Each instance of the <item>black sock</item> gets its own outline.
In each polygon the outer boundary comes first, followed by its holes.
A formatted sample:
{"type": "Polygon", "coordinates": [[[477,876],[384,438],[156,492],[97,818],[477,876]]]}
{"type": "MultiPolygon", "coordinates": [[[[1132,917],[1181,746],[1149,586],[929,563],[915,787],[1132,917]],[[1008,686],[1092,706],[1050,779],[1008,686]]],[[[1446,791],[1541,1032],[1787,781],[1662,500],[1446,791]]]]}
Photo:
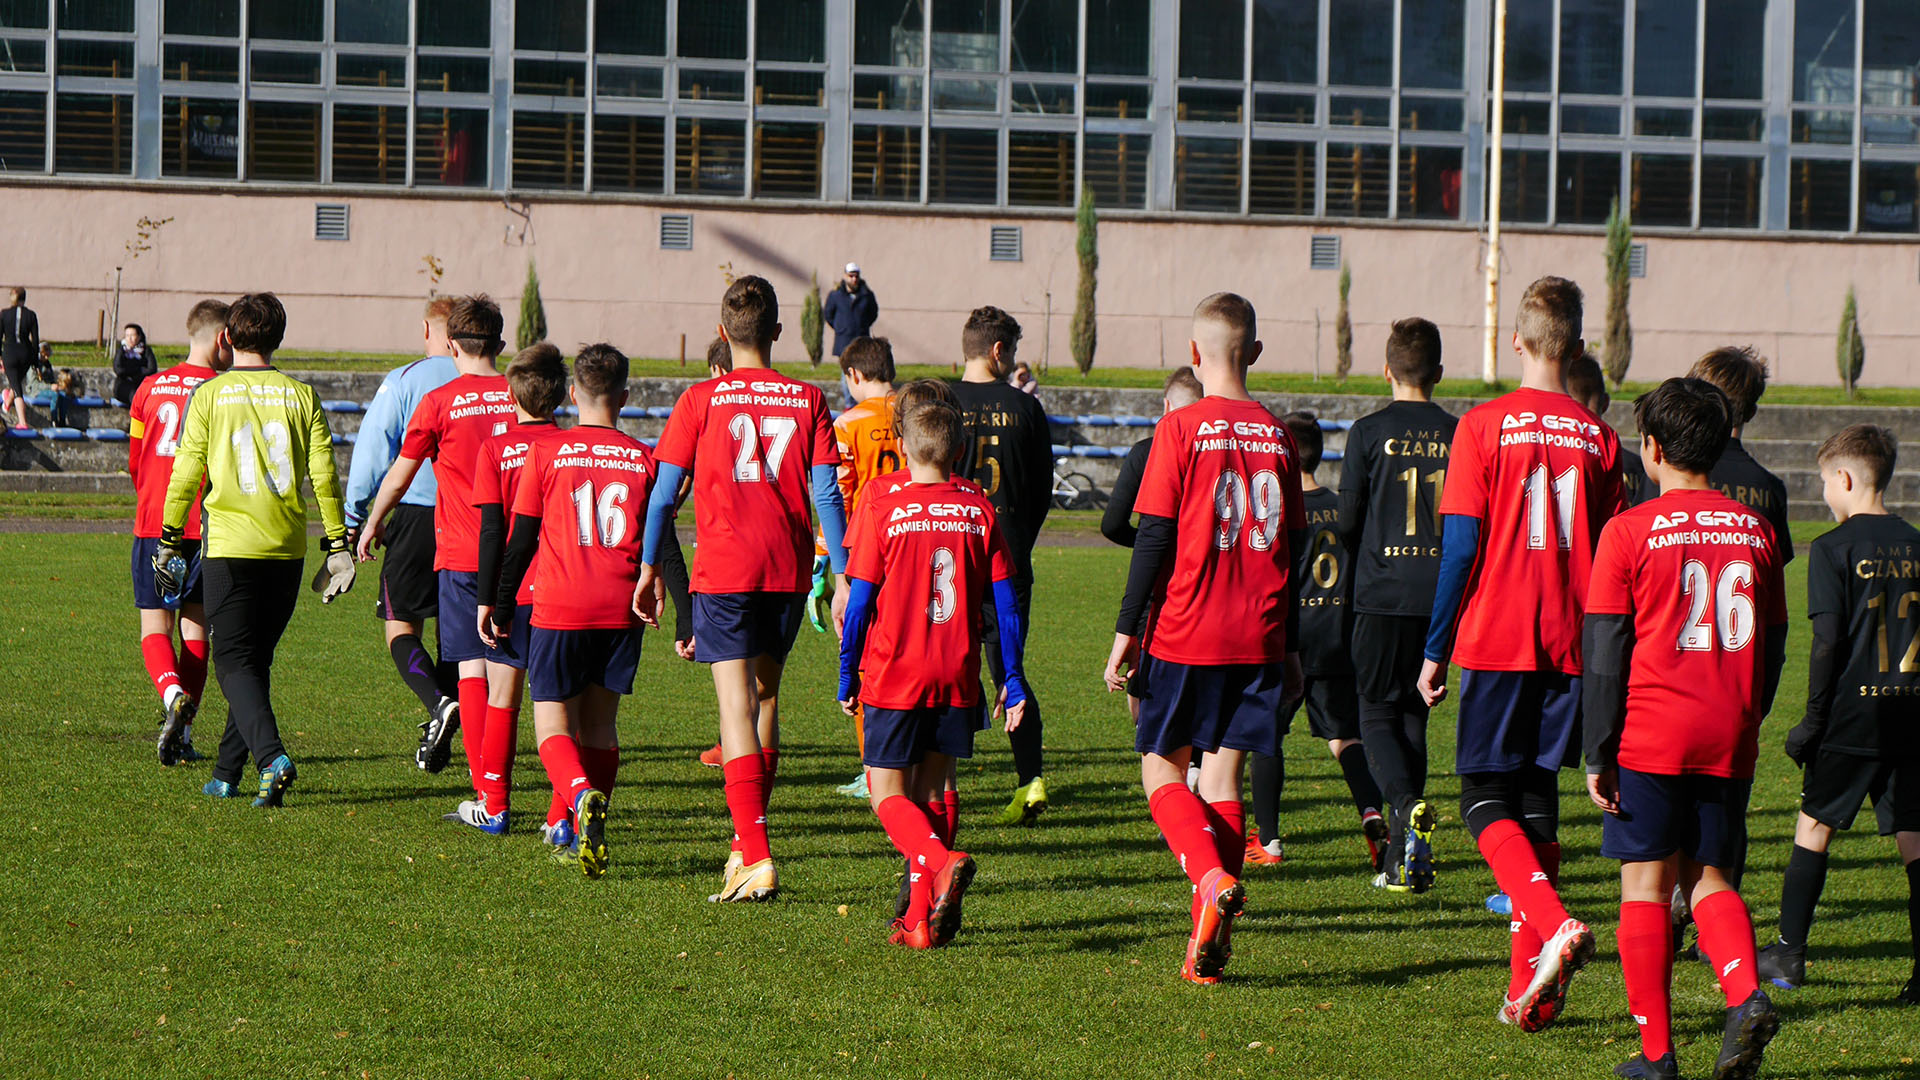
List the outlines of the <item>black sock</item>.
{"type": "Polygon", "coordinates": [[[435,666],[435,682],[439,696],[458,699],[459,663],[441,660],[435,666]]]}
{"type": "Polygon", "coordinates": [[[1920,979],[1920,859],[1906,864],[1905,868],[1909,887],[1908,912],[1909,917],[1911,945],[1914,956],[1913,975],[1914,979],[1920,979]]]}
{"type": "Polygon", "coordinates": [[[1251,768],[1251,795],[1253,814],[1262,846],[1278,839],[1278,814],[1280,798],[1285,784],[1284,753],[1269,755],[1253,752],[1251,768]]]}
{"type": "Polygon", "coordinates": [[[1783,883],[1778,935],[1780,942],[1795,948],[1805,948],[1814,915],[1814,910],[1824,886],[1828,865],[1828,854],[1807,849],[1796,844],[1792,850],[1783,883]]]}
{"type": "Polygon", "coordinates": [[[436,707],[442,695],[437,679],[435,662],[425,649],[420,637],[410,634],[402,634],[390,642],[390,652],[396,671],[425,707],[430,710],[436,707]]]}
{"type": "Polygon", "coordinates": [[[1020,726],[1008,735],[1014,762],[1018,786],[1023,788],[1043,775],[1043,730],[1038,700],[1029,698],[1020,726]]]}
{"type": "Polygon", "coordinates": [[[1365,749],[1361,744],[1356,743],[1349,746],[1339,755],[1338,760],[1357,811],[1379,810],[1382,800],[1382,794],[1370,770],[1365,749]]]}

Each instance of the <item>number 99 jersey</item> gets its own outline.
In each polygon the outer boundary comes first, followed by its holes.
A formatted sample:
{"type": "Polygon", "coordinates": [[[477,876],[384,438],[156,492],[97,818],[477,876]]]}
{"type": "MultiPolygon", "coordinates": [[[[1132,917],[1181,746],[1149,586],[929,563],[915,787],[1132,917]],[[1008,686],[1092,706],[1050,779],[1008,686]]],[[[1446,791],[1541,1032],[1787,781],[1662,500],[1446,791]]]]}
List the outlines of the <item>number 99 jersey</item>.
{"type": "Polygon", "coordinates": [[[535,559],[531,627],[557,630],[629,628],[636,621],[630,609],[643,541],[645,509],[657,474],[653,456],[642,443],[617,429],[581,425],[532,442],[513,498],[512,515],[540,517],[539,552],[535,559]]]}
{"type": "Polygon", "coordinates": [[[1287,427],[1256,401],[1206,398],[1164,416],[1156,430],[1135,507],[1141,515],[1169,518],[1175,521],[1175,544],[1162,598],[1151,611],[1146,648],[1158,660],[1188,665],[1266,664],[1280,660],[1298,644],[1285,640],[1293,560],[1288,533],[1306,527],[1297,450],[1287,427]]]}

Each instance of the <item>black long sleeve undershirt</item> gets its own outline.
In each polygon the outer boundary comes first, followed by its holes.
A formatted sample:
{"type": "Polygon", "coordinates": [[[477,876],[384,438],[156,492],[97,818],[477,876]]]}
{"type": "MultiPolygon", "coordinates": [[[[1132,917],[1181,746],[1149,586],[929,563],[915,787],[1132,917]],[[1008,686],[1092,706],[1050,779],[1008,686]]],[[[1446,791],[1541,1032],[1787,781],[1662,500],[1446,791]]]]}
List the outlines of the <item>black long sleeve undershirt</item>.
{"type": "Polygon", "coordinates": [[[669,596],[674,608],[675,624],[674,636],[676,641],[684,642],[693,638],[691,597],[689,589],[689,570],[676,530],[670,543],[662,543],[659,555],[659,572],[666,585],[669,596]]]}
{"type": "Polygon", "coordinates": [[[518,593],[538,549],[541,518],[536,515],[516,514],[506,547],[498,581],[495,605],[495,625],[502,626],[506,616],[502,613],[510,613],[514,610],[518,593]]]}
{"type": "MultiPolygon", "coordinates": [[[[1288,584],[1283,602],[1286,614],[1285,621],[1285,639],[1286,651],[1291,654],[1300,652],[1300,574],[1291,572],[1288,577],[1288,584]]],[[[1289,551],[1295,553],[1305,552],[1308,548],[1310,529],[1288,529],[1289,551]]]]}
{"type": "Polygon", "coordinates": [[[505,547],[507,527],[504,507],[496,502],[480,506],[481,520],[478,545],[477,580],[480,584],[482,598],[496,596],[505,547]]]}
{"type": "Polygon", "coordinates": [[[1116,634],[1138,635],[1154,590],[1158,584],[1164,562],[1173,549],[1175,538],[1174,520],[1167,517],[1142,514],[1135,538],[1125,593],[1116,625],[1116,634]]]}
{"type": "Polygon", "coordinates": [[[1582,641],[1583,668],[1582,675],[1583,747],[1588,773],[1596,774],[1617,765],[1617,755],[1625,717],[1626,693],[1634,641],[1632,616],[1624,614],[1587,614],[1584,619],[1582,641]]]}

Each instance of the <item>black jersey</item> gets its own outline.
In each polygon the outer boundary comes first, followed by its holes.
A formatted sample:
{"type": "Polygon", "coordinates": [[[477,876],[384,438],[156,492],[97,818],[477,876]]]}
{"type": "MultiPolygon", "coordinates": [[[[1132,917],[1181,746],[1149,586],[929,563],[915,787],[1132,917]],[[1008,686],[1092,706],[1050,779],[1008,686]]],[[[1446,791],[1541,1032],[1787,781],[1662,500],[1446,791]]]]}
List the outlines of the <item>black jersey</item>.
{"type": "Polygon", "coordinates": [[[1341,497],[1324,487],[1302,493],[1308,539],[1300,552],[1296,573],[1299,584],[1301,662],[1305,674],[1317,676],[1351,673],[1350,642],[1352,621],[1352,560],[1340,533],[1341,497]]]}
{"type": "Polygon", "coordinates": [[[1432,402],[1397,401],[1355,422],[1347,435],[1339,492],[1339,517],[1344,543],[1353,554],[1354,572],[1353,610],[1373,615],[1429,616],[1437,583],[1441,537],[1438,508],[1445,483],[1457,418],[1432,402]]]}
{"type": "Polygon", "coordinates": [[[1808,617],[1837,616],[1840,629],[1827,686],[1809,686],[1809,716],[1817,725],[1825,708],[1822,748],[1842,752],[1909,759],[1920,756],[1920,531],[1893,514],[1855,515],[1812,542],[1808,568],[1808,617]]]}
{"type": "Polygon", "coordinates": [[[1137,530],[1132,522],[1134,508],[1153,438],[1149,436],[1136,442],[1123,460],[1112,486],[1102,520],[1101,531],[1106,538],[1119,545],[1130,548],[1134,546],[1137,530]]]}
{"type": "MultiPolygon", "coordinates": [[[[1632,507],[1660,495],[1657,485],[1653,484],[1645,469],[1644,463],[1638,452],[1627,448],[1623,443],[1619,455],[1622,472],[1622,485],[1627,507],[1632,507]]],[[[1790,551],[1790,544],[1782,549],[1783,554],[1790,551]]]]}
{"type": "Polygon", "coordinates": [[[1795,555],[1788,526],[1786,489],[1783,481],[1756,461],[1745,449],[1739,438],[1733,438],[1721,457],[1709,471],[1709,482],[1727,496],[1760,514],[1773,527],[1783,562],[1790,562],[1795,555]]]}
{"type": "Polygon", "coordinates": [[[960,382],[949,384],[959,406],[966,431],[965,446],[958,472],[979,484],[1000,515],[998,520],[1013,554],[1016,576],[1031,578],[1031,551],[1051,505],[1053,472],[1051,433],[1046,414],[1037,398],[1002,382],[986,383],[960,382]]]}

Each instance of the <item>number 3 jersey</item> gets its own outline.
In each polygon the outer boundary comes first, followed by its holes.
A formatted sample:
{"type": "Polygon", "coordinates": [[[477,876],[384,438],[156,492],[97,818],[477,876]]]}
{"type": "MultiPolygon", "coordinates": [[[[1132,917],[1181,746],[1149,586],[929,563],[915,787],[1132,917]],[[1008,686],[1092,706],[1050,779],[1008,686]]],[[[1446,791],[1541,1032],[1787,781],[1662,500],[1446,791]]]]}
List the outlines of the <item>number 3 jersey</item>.
{"type": "Polygon", "coordinates": [[[1893,514],[1854,515],[1812,542],[1808,562],[1808,617],[1835,615],[1841,624],[1830,685],[1809,688],[1809,717],[1827,722],[1819,745],[1824,749],[1910,763],[1920,757],[1920,577],[1920,531],[1893,514]],[[1815,713],[1822,698],[1828,703],[1824,718],[1815,713]]]}
{"type": "Polygon", "coordinates": [[[531,441],[512,502],[512,517],[536,516],[541,519],[538,551],[533,564],[533,603],[529,625],[543,629],[622,629],[635,624],[631,607],[643,540],[645,508],[657,473],[653,456],[642,443],[617,429],[583,425],[531,441]]]}
{"type": "Polygon", "coordinates": [[[980,645],[984,628],[982,609],[993,583],[1013,577],[1011,554],[990,501],[971,483],[950,481],[931,484],[872,484],[866,489],[849,544],[848,576],[878,585],[873,614],[860,665],[862,677],[861,701],[872,708],[898,709],[976,705],[980,700],[980,645]]]}
{"type": "MultiPolygon", "coordinates": [[[[129,405],[129,469],[136,491],[135,537],[158,538],[161,532],[162,514],[175,454],[190,396],[195,388],[215,376],[213,369],[198,364],[181,364],[148,377],[136,391],[129,405]]],[[[201,511],[197,503],[189,509],[184,535],[191,540],[201,538],[201,511]]]]}
{"type": "Polygon", "coordinates": [[[1557,671],[1575,676],[1581,673],[1580,638],[1594,547],[1603,525],[1623,506],[1618,439],[1612,429],[1566,395],[1524,387],[1472,409],[1458,421],[1439,509],[1441,514],[1480,518],[1480,545],[1457,624],[1453,661],[1463,668],[1492,671],[1557,671]]]}
{"type": "Polygon", "coordinates": [[[1306,528],[1297,452],[1287,427],[1256,401],[1206,398],[1166,415],[1158,424],[1135,506],[1140,515],[1168,518],[1175,522],[1175,547],[1149,620],[1146,650],[1158,660],[1189,665],[1265,664],[1281,660],[1297,643],[1286,641],[1287,606],[1294,602],[1289,531],[1306,528]]]}
{"type": "Polygon", "coordinates": [[[805,592],[810,584],[813,548],[809,494],[813,466],[839,464],[834,432],[824,395],[818,388],[769,369],[744,369],[693,385],[684,392],[670,415],[656,450],[659,462],[692,469],[697,545],[690,586],[694,593],[805,592]]]}
{"type": "Polygon", "coordinates": [[[1628,665],[1625,720],[1617,760],[1622,768],[1663,775],[1699,774],[1746,779],[1753,775],[1765,683],[1765,630],[1787,622],[1782,556],[1771,526],[1755,512],[1714,490],[1670,492],[1623,513],[1605,525],[1596,554],[1585,609],[1592,615],[1625,615],[1631,618],[1632,646],[1628,665]]]}

